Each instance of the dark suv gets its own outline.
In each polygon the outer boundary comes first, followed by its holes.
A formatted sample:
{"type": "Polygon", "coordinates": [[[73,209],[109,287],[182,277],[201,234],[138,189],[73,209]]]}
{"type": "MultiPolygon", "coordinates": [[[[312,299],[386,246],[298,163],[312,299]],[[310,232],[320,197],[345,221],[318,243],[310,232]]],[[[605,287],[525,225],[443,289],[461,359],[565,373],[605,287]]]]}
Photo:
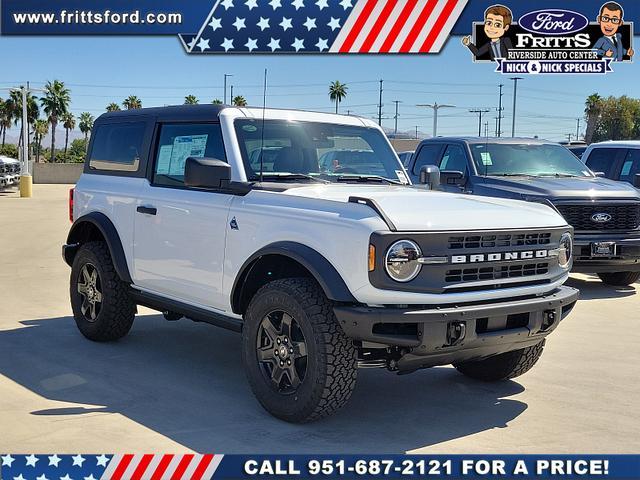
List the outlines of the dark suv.
{"type": "Polygon", "coordinates": [[[582,159],[591,170],[608,178],[633,184],[636,188],[640,188],[640,141],[614,141],[592,144],[585,152],[582,159]]]}
{"type": "Polygon", "coordinates": [[[604,283],[618,286],[632,284],[640,279],[640,192],[629,185],[597,176],[563,146],[548,141],[520,138],[441,138],[424,140],[418,147],[407,168],[414,184],[420,183],[422,169],[422,183],[434,181],[434,166],[439,168],[439,188],[446,191],[547,203],[558,210],[575,230],[575,253],[574,272],[597,273],[604,283]]]}

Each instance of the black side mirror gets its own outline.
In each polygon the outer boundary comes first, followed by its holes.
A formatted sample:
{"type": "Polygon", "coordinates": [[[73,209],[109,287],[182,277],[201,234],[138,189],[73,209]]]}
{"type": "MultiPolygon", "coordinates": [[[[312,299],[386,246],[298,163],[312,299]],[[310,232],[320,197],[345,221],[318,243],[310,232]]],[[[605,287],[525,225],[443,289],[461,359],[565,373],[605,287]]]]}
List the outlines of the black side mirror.
{"type": "Polygon", "coordinates": [[[441,171],[440,178],[442,184],[447,185],[454,185],[463,186],[466,182],[465,174],[460,171],[441,171]]]}
{"type": "Polygon", "coordinates": [[[635,174],[633,178],[633,186],[637,188],[640,188],[640,173],[636,174],[635,174]]]}
{"type": "Polygon", "coordinates": [[[227,163],[223,161],[211,158],[198,158],[190,157],[186,159],[184,182],[186,186],[192,187],[216,189],[228,189],[231,178],[231,166],[227,163]]]}
{"type": "Polygon", "coordinates": [[[432,190],[437,190],[440,186],[440,170],[437,166],[433,165],[426,165],[420,168],[419,183],[428,186],[432,190]]]}
{"type": "Polygon", "coordinates": [[[605,172],[604,172],[598,171],[600,172],[594,172],[594,175],[599,178],[604,178],[606,176],[605,172]]]}

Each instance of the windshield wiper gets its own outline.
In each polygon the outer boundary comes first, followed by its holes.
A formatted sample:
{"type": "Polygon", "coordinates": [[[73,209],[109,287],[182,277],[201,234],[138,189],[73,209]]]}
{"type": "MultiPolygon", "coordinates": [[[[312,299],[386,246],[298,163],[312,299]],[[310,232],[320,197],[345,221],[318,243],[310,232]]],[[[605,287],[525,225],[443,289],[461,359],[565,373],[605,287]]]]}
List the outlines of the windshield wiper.
{"type": "MultiPolygon", "coordinates": [[[[315,182],[320,183],[326,184],[331,182],[326,180],[315,177],[310,175],[298,173],[263,173],[262,177],[265,179],[292,180],[311,180],[315,182]]],[[[259,181],[261,177],[257,176],[256,177],[252,177],[252,181],[259,181]]]]}
{"type": "Polygon", "coordinates": [[[578,175],[568,174],[554,173],[556,174],[542,174],[538,176],[541,177],[547,177],[566,178],[575,178],[579,177],[578,175]]]}
{"type": "Polygon", "coordinates": [[[503,173],[499,174],[491,174],[488,176],[501,177],[532,177],[534,176],[530,174],[516,173],[503,173]]]}
{"type": "Polygon", "coordinates": [[[336,182],[358,182],[365,183],[370,182],[385,183],[395,185],[406,185],[402,182],[375,175],[350,175],[348,176],[340,176],[336,178],[336,182]]]}

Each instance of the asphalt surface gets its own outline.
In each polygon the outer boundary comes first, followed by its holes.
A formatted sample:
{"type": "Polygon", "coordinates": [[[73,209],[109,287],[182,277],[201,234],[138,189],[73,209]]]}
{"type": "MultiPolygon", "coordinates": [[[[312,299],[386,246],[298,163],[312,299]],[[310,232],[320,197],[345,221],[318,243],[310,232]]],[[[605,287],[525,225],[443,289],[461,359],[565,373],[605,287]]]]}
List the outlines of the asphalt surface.
{"type": "Polygon", "coordinates": [[[542,358],[532,371],[514,381],[488,385],[467,379],[450,367],[436,368],[401,377],[381,370],[361,370],[351,402],[334,417],[301,427],[278,421],[263,411],[251,393],[240,364],[240,336],[214,327],[185,320],[169,323],[154,311],[142,309],[129,336],[117,343],[99,344],[86,341],[75,328],[68,300],[68,268],[61,258],[60,249],[68,230],[66,185],[35,185],[33,199],[19,199],[14,191],[0,194],[0,452],[54,452],[61,453],[202,451],[232,453],[343,453],[388,452],[472,453],[633,453],[640,451],[640,384],[638,375],[640,334],[639,288],[608,288],[591,276],[576,275],[569,283],[582,290],[582,301],[549,339],[542,358]]]}

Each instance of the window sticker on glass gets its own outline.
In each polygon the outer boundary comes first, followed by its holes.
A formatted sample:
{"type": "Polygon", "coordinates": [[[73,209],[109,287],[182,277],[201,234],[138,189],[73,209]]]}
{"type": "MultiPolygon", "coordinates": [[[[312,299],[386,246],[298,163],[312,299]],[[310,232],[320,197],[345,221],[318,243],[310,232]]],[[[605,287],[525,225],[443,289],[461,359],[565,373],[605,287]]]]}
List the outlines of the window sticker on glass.
{"type": "Polygon", "coordinates": [[[400,182],[404,184],[408,184],[408,180],[405,174],[402,170],[395,170],[396,175],[400,181],[400,182]]]}
{"type": "Polygon", "coordinates": [[[629,161],[625,162],[622,168],[621,174],[619,175],[624,176],[628,176],[630,173],[633,162],[629,161]]]}
{"type": "Polygon", "coordinates": [[[169,173],[172,153],[173,147],[172,145],[164,145],[160,147],[160,151],[158,157],[156,173],[165,175],[169,173]]]}
{"type": "Polygon", "coordinates": [[[169,175],[183,175],[184,173],[186,159],[190,157],[202,158],[205,154],[208,137],[207,133],[202,135],[197,135],[177,136],[174,141],[172,148],[169,171],[169,175]]]}
{"type": "Polygon", "coordinates": [[[481,152],[480,154],[483,165],[487,166],[491,166],[493,165],[491,155],[489,152],[481,152]]]}

